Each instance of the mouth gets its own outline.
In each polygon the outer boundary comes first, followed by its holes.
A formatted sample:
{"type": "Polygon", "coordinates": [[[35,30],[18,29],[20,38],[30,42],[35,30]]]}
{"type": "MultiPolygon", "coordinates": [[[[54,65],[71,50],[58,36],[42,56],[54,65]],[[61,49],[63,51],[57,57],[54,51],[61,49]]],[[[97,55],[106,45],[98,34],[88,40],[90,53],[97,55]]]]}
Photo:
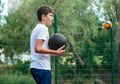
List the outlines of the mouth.
{"type": "Polygon", "coordinates": [[[50,21],[53,23],[54,23],[54,21],[50,21]]]}

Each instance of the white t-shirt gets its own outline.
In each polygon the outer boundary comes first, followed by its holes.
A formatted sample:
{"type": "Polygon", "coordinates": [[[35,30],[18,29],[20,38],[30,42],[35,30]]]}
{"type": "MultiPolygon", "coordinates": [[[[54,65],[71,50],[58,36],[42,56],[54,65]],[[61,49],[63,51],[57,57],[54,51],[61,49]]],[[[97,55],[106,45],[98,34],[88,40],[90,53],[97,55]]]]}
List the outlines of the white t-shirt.
{"type": "Polygon", "coordinates": [[[50,55],[48,54],[44,54],[36,53],[35,50],[35,44],[37,39],[41,39],[45,40],[42,47],[47,48],[48,48],[48,44],[49,34],[48,29],[45,25],[41,24],[37,24],[35,28],[33,30],[31,34],[30,41],[30,47],[31,57],[31,61],[30,68],[34,68],[47,70],[51,70],[50,63],[50,55]]]}

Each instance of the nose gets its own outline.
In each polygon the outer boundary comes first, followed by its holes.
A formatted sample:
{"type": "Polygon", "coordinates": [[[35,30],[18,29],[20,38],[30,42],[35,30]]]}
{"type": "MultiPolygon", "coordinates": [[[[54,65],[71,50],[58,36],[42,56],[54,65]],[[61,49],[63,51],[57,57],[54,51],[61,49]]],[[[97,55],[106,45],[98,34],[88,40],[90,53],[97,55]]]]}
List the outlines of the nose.
{"type": "Polygon", "coordinates": [[[54,22],[54,17],[52,17],[52,22],[54,22]]]}
{"type": "Polygon", "coordinates": [[[52,20],[54,20],[54,17],[52,17],[52,20]]]}

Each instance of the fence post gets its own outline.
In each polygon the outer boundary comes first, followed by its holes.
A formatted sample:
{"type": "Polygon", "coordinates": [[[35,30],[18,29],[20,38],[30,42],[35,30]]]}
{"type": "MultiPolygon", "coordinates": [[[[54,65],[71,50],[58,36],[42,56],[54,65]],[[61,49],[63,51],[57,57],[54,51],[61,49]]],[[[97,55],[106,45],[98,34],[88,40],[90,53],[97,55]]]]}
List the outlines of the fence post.
{"type": "Polygon", "coordinates": [[[115,53],[114,48],[114,28],[115,30],[114,26],[115,28],[114,20],[115,19],[111,18],[110,19],[112,23],[111,34],[111,55],[112,61],[111,59],[112,63],[111,61],[112,65],[111,75],[112,73],[111,78],[112,78],[111,83],[114,84],[115,84],[115,71],[114,73],[115,69],[115,55],[114,51],[115,53]]]}
{"type": "MultiPolygon", "coordinates": [[[[58,60],[58,56],[56,56],[55,59],[55,84],[58,84],[58,63],[59,65],[58,60]]],[[[54,25],[53,23],[54,29],[54,33],[58,33],[58,21],[57,14],[54,14],[54,25]]]]}

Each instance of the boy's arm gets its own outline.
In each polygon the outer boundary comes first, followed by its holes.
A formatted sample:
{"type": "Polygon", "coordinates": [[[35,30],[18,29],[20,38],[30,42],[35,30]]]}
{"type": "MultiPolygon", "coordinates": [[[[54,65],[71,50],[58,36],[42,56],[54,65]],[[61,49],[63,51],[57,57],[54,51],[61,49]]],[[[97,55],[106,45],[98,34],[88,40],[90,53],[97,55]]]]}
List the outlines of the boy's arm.
{"type": "Polygon", "coordinates": [[[60,56],[64,54],[65,50],[62,49],[66,46],[63,46],[56,50],[52,50],[47,48],[43,48],[42,46],[44,42],[45,41],[41,39],[37,39],[35,46],[35,52],[38,53],[48,54],[59,55],[60,56]]]}

